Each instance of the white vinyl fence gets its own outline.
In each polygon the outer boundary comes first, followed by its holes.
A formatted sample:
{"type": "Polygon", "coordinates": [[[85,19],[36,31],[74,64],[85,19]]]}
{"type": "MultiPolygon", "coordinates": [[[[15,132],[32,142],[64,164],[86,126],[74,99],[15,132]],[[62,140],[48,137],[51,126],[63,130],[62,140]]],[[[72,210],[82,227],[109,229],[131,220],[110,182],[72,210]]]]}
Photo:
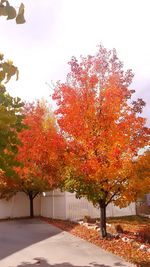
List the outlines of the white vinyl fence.
{"type": "MultiPolygon", "coordinates": [[[[29,200],[27,196],[23,193],[19,192],[21,193],[18,193],[10,199],[8,201],[4,199],[0,199],[0,219],[11,218],[24,217],[29,216],[30,210],[29,204],[29,200]]],[[[40,209],[41,203],[40,205],[41,200],[40,197],[38,197],[34,199],[34,214],[37,216],[41,215],[40,214],[40,209]]]]}
{"type": "Polygon", "coordinates": [[[41,197],[41,216],[52,218],[65,219],[67,218],[66,213],[66,192],[62,193],[58,190],[55,190],[52,192],[47,193],[45,197],[41,197]]]}
{"type": "MultiPolygon", "coordinates": [[[[85,199],[84,198],[80,199],[76,199],[74,194],[73,194],[66,192],[62,193],[58,190],[56,190],[53,192],[48,193],[45,197],[41,197],[41,215],[45,217],[64,219],[76,220],[84,218],[84,216],[88,215],[93,218],[97,218],[100,216],[100,212],[98,208],[96,208],[89,202],[85,199]]],[[[134,215],[136,214],[136,210],[135,203],[130,204],[127,208],[123,208],[121,209],[111,204],[107,207],[107,216],[117,216],[134,215]]]]}
{"type": "MultiPolygon", "coordinates": [[[[47,193],[45,197],[43,196],[36,197],[34,200],[34,213],[36,217],[40,215],[46,217],[52,218],[65,219],[76,220],[84,218],[87,214],[93,218],[98,218],[100,213],[98,208],[93,207],[93,205],[84,198],[80,199],[76,199],[74,194],[66,192],[63,193],[56,189],[55,191],[47,193]]],[[[0,200],[0,219],[9,218],[24,217],[29,216],[30,209],[29,208],[29,200],[27,196],[23,193],[19,193],[7,201],[5,200],[0,200]]],[[[120,209],[110,204],[107,209],[107,216],[115,216],[132,215],[136,215],[135,202],[126,208],[120,209]]]]}

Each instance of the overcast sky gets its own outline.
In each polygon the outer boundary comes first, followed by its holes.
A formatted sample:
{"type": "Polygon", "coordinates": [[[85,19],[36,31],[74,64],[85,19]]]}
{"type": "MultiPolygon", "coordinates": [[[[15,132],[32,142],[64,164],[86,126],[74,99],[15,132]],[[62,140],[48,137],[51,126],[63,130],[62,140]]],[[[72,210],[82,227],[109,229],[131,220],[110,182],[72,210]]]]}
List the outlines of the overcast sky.
{"type": "MultiPolygon", "coordinates": [[[[124,62],[125,68],[131,68],[135,74],[134,80],[132,86],[136,91],[136,95],[143,98],[148,103],[143,113],[150,120],[150,38],[149,34],[150,24],[150,0],[52,0],[22,0],[25,5],[25,13],[26,23],[23,25],[16,25],[14,21],[6,21],[6,18],[0,18],[0,52],[4,53],[6,59],[12,59],[15,65],[19,68],[20,73],[19,82],[14,80],[9,83],[7,89],[15,96],[19,96],[24,100],[30,101],[44,97],[48,99],[52,91],[47,84],[51,84],[51,81],[55,82],[58,80],[64,81],[68,70],[67,63],[72,56],[79,57],[81,54],[85,56],[96,52],[96,47],[100,42],[108,49],[116,48],[120,59],[124,62]]],[[[20,6],[20,0],[9,0],[16,7],[20,6]]]]}

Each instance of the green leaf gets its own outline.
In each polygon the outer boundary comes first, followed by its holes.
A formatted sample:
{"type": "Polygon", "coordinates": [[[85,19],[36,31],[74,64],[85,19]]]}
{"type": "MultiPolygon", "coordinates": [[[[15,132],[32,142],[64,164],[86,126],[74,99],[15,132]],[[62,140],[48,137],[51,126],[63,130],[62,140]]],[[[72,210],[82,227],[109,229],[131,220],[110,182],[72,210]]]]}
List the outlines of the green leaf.
{"type": "Polygon", "coordinates": [[[17,24],[21,24],[25,23],[24,12],[24,5],[22,2],[21,5],[20,5],[18,13],[16,18],[16,22],[17,24]]]}
{"type": "Polygon", "coordinates": [[[0,60],[1,62],[4,58],[4,56],[1,52],[0,54],[0,60]]]}
{"type": "Polygon", "coordinates": [[[10,20],[15,18],[16,16],[16,11],[14,7],[10,6],[7,5],[5,8],[5,9],[7,13],[7,20],[10,20]]]}
{"type": "Polygon", "coordinates": [[[6,7],[1,5],[0,6],[0,16],[7,16],[6,7]]]}
{"type": "Polygon", "coordinates": [[[19,8],[18,15],[20,15],[24,14],[24,5],[25,4],[21,3],[19,8]]]}
{"type": "Polygon", "coordinates": [[[12,76],[16,74],[17,68],[12,65],[11,67],[10,65],[6,76],[6,83],[10,80],[12,76]]]}
{"type": "Polygon", "coordinates": [[[13,63],[5,62],[2,64],[3,71],[5,74],[6,80],[5,84],[6,83],[10,80],[13,75],[16,75],[16,79],[18,80],[18,69],[13,65],[11,64],[13,63]]]}
{"type": "Polygon", "coordinates": [[[19,78],[19,71],[16,67],[16,80],[20,79],[19,78]]]}
{"type": "Polygon", "coordinates": [[[4,80],[5,78],[5,73],[2,71],[0,71],[0,82],[4,80]]]}

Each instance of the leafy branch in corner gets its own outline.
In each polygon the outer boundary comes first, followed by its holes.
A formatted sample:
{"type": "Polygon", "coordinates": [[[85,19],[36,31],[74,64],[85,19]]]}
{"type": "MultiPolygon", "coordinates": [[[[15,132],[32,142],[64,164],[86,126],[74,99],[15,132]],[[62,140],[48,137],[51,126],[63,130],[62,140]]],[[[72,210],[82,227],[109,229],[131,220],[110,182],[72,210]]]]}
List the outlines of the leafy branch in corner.
{"type": "Polygon", "coordinates": [[[0,3],[0,16],[6,16],[8,21],[9,20],[15,19],[17,24],[23,24],[25,23],[24,12],[24,5],[22,2],[20,5],[18,9],[18,10],[9,3],[9,1],[5,0],[1,0],[0,3]]]}

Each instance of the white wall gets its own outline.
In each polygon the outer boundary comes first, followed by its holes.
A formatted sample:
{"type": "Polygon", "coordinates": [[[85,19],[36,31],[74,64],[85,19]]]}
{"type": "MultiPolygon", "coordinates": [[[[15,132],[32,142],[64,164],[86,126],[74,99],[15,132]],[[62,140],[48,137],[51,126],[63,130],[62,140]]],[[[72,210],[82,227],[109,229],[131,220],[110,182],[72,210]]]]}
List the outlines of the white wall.
{"type": "MultiPolygon", "coordinates": [[[[68,219],[75,220],[84,218],[87,214],[93,218],[97,218],[100,216],[100,212],[98,208],[93,207],[92,203],[88,202],[85,198],[80,199],[76,199],[74,194],[66,192],[62,193],[58,190],[54,190],[56,191],[47,193],[45,197],[41,196],[34,199],[34,213],[36,217],[40,215],[45,217],[61,219],[68,219]]],[[[0,219],[6,218],[10,218],[21,217],[29,216],[29,200],[27,196],[23,193],[18,193],[8,201],[4,200],[0,200],[0,219]]],[[[135,202],[126,208],[120,209],[116,207],[111,204],[107,207],[107,216],[115,216],[132,215],[136,215],[135,202]]]]}
{"type": "MultiPolygon", "coordinates": [[[[41,215],[47,217],[55,218],[60,219],[65,219],[76,220],[84,218],[84,216],[88,215],[93,218],[97,218],[100,216],[100,212],[98,208],[96,208],[88,201],[84,198],[78,199],[75,198],[75,194],[67,193],[69,192],[62,193],[58,190],[55,190],[54,194],[50,193],[45,197],[41,197],[41,215]]],[[[136,214],[135,203],[133,203],[126,208],[121,209],[111,204],[107,207],[107,217],[112,216],[117,216],[134,215],[136,214]]]]}
{"type": "Polygon", "coordinates": [[[53,200],[54,201],[53,208],[53,217],[55,218],[62,219],[66,219],[66,193],[64,193],[66,192],[62,193],[58,190],[56,190],[54,191],[53,200]]]}
{"type": "Polygon", "coordinates": [[[135,203],[131,203],[128,207],[124,208],[120,208],[116,206],[115,206],[112,204],[109,205],[108,208],[110,207],[110,215],[108,215],[113,217],[116,216],[116,217],[119,216],[134,215],[136,215],[136,205],[135,203]]]}
{"type": "Polygon", "coordinates": [[[45,197],[41,197],[41,216],[53,218],[62,219],[66,219],[66,194],[65,192],[63,193],[59,191],[61,190],[55,190],[52,192],[47,193],[45,197]]]}
{"type": "MultiPolygon", "coordinates": [[[[21,217],[29,216],[30,209],[29,208],[29,202],[28,198],[25,194],[20,192],[21,193],[18,193],[9,200],[8,201],[3,199],[0,200],[0,219],[10,218],[21,217]]],[[[40,201],[41,203],[40,197],[36,197],[34,200],[34,212],[35,216],[39,216],[40,214],[40,205],[41,207],[40,201]]]]}
{"type": "Polygon", "coordinates": [[[81,219],[85,217],[83,216],[89,215],[89,216],[94,218],[95,217],[99,217],[99,209],[93,207],[92,203],[88,202],[87,200],[83,198],[79,199],[76,199],[74,194],[68,193],[66,193],[66,204],[67,216],[66,214],[67,219],[75,220],[77,219],[81,219]]]}
{"type": "Polygon", "coordinates": [[[50,193],[44,197],[41,197],[41,216],[50,218],[54,218],[53,209],[54,211],[53,206],[53,194],[52,192],[48,192],[50,193]]]}
{"type": "MultiPolygon", "coordinates": [[[[74,220],[76,219],[80,219],[84,218],[84,216],[88,215],[92,218],[99,218],[100,214],[100,212],[99,208],[94,207],[92,203],[88,201],[84,198],[78,199],[76,199],[74,194],[67,193],[66,195],[67,201],[66,200],[67,206],[67,218],[70,219],[74,220]]],[[[134,215],[136,214],[136,210],[135,203],[130,204],[128,207],[120,209],[120,208],[115,206],[111,203],[112,204],[109,204],[106,210],[107,217],[119,216],[134,215]]]]}

